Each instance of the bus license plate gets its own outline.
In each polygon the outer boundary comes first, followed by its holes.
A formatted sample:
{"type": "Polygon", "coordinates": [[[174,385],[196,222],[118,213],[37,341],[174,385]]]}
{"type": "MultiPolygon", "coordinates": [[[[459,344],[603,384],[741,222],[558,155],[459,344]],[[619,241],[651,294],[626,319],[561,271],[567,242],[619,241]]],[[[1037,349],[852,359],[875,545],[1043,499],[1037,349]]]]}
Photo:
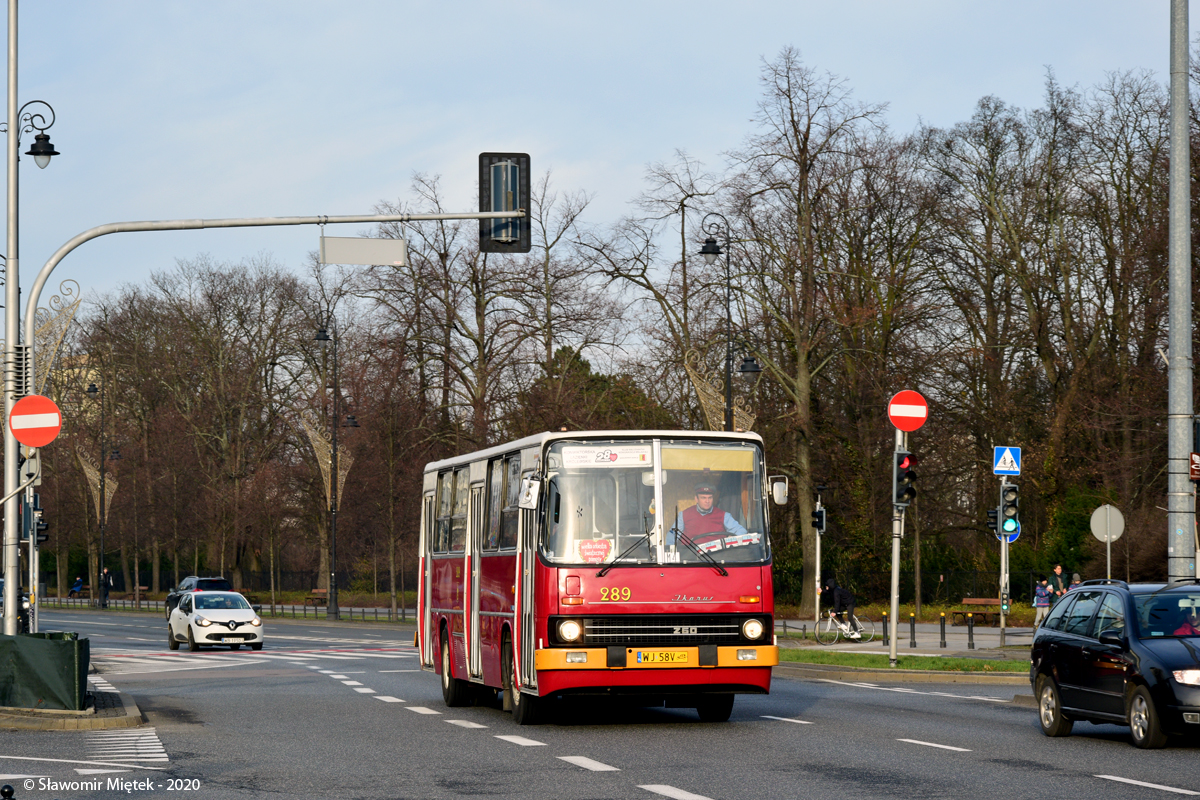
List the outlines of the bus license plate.
{"type": "Polygon", "coordinates": [[[637,663],[687,663],[688,659],[686,651],[637,651],[637,663]]]}

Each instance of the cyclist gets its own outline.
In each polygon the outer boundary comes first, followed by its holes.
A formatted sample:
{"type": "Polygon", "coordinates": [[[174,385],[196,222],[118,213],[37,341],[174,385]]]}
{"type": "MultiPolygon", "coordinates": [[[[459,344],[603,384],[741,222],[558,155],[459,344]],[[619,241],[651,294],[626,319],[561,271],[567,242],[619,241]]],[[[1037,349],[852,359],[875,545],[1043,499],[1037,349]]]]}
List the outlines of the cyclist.
{"type": "Polygon", "coordinates": [[[855,619],[854,611],[855,607],[854,596],[848,589],[838,586],[834,577],[830,574],[825,583],[823,593],[828,595],[840,623],[845,623],[850,631],[845,635],[852,640],[861,638],[860,627],[855,619]]]}

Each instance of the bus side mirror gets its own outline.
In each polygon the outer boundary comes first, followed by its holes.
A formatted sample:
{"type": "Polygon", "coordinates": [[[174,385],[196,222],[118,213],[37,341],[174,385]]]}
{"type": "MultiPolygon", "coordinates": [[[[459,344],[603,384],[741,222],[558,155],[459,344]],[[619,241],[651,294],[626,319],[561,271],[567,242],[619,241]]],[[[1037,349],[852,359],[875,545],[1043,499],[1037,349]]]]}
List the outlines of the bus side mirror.
{"type": "Polygon", "coordinates": [[[537,506],[538,496],[540,489],[540,482],[529,478],[522,479],[521,492],[518,503],[519,508],[527,510],[536,510],[537,506]]]}
{"type": "Polygon", "coordinates": [[[786,477],[780,476],[774,476],[769,479],[771,485],[773,502],[777,505],[785,505],[788,499],[788,482],[786,477]]]}

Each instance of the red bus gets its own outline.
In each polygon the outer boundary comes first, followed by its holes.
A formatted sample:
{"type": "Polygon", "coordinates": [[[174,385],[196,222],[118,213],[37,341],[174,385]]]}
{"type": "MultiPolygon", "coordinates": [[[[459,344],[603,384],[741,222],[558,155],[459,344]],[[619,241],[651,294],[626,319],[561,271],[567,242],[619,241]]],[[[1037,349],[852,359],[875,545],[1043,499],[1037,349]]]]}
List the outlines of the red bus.
{"type": "Polygon", "coordinates": [[[639,695],[642,704],[695,708],[704,721],[728,720],[736,693],[769,693],[772,666],[779,662],[773,631],[773,602],[767,496],[785,503],[788,483],[782,478],[766,478],[761,437],[752,433],[661,431],[551,432],[427,465],[423,484],[417,638],[422,668],[440,675],[445,703],[453,707],[497,690],[519,724],[534,723],[551,698],[573,695],[639,695]]]}

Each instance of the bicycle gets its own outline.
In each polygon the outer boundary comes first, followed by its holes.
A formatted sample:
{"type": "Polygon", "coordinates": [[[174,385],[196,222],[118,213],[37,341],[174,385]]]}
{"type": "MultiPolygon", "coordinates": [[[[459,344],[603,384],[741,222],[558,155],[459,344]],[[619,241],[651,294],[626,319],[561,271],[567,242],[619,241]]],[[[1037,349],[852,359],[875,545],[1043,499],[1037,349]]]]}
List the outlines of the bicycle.
{"type": "Polygon", "coordinates": [[[854,636],[849,623],[845,623],[838,619],[838,614],[831,609],[828,614],[818,625],[815,632],[817,641],[823,645],[833,645],[840,637],[852,642],[865,643],[872,641],[875,635],[875,625],[869,618],[853,615],[852,619],[858,626],[858,636],[854,636]]]}

